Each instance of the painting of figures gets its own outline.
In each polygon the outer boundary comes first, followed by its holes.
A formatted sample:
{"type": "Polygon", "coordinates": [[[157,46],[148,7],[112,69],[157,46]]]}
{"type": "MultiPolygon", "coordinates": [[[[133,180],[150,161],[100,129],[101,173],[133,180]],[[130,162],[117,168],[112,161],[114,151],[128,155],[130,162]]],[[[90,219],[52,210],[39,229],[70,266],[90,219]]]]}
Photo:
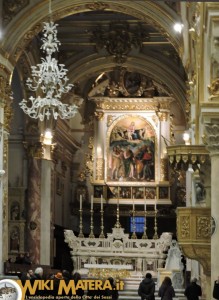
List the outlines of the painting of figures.
{"type": "Polygon", "coordinates": [[[145,181],[149,182],[155,180],[155,133],[152,126],[145,118],[138,116],[127,116],[116,123],[112,129],[110,135],[109,144],[107,174],[107,181],[129,182],[128,181],[134,182],[145,181]]]}

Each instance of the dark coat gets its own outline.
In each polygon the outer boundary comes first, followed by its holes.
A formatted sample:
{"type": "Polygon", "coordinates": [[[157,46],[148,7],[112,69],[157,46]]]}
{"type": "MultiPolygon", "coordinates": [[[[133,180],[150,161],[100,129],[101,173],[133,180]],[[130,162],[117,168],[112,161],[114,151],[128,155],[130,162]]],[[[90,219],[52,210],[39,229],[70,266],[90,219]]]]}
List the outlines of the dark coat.
{"type": "Polygon", "coordinates": [[[200,286],[194,282],[192,282],[185,290],[184,294],[187,298],[189,300],[199,300],[199,296],[202,296],[202,291],[200,286]]]}
{"type": "Polygon", "coordinates": [[[155,295],[154,297],[155,289],[155,285],[154,281],[150,278],[145,278],[140,284],[138,290],[138,295],[141,296],[141,299],[144,300],[144,299],[149,300],[155,300],[155,295]]]}
{"type": "Polygon", "coordinates": [[[161,297],[161,300],[172,300],[173,298],[174,296],[175,298],[175,292],[173,287],[171,286],[173,285],[167,285],[169,286],[162,284],[160,288],[159,289],[158,296],[161,297]]]}
{"type": "Polygon", "coordinates": [[[217,281],[215,281],[214,286],[213,292],[213,296],[215,299],[219,299],[219,282],[217,281]]]}

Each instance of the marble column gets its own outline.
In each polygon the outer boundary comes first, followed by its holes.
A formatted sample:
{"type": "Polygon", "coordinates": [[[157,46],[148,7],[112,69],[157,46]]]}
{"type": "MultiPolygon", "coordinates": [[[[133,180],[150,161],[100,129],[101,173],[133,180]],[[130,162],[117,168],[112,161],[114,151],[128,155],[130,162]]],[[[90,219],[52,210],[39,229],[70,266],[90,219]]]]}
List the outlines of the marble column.
{"type": "Polygon", "coordinates": [[[50,160],[44,159],[43,152],[43,146],[40,142],[27,145],[26,146],[28,154],[28,197],[27,201],[28,205],[27,210],[27,224],[28,234],[27,238],[28,246],[28,250],[30,253],[31,259],[35,264],[50,265],[51,263],[51,240],[53,237],[51,236],[52,212],[51,206],[52,192],[52,174],[53,162],[50,160]]]}
{"type": "Polygon", "coordinates": [[[214,282],[219,276],[219,261],[215,253],[215,249],[219,249],[219,203],[218,199],[219,195],[219,186],[218,182],[219,174],[219,121],[218,124],[214,124],[210,123],[205,124],[206,133],[206,140],[208,145],[207,148],[210,152],[211,162],[211,216],[214,221],[215,229],[212,235],[211,240],[211,291],[213,290],[213,286],[214,282]]]}
{"type": "MultiPolygon", "coordinates": [[[[12,102],[11,95],[11,89],[9,83],[9,72],[8,68],[0,64],[0,242],[0,274],[4,273],[3,272],[3,264],[8,258],[8,134],[10,126],[10,122],[12,117],[11,102],[12,102]]],[[[0,59],[3,64],[4,61],[0,53],[0,59]]],[[[12,70],[12,67],[9,68],[12,70]]]]}
{"type": "Polygon", "coordinates": [[[36,158],[30,156],[28,166],[28,196],[27,203],[28,201],[27,210],[27,237],[28,251],[30,252],[30,256],[33,263],[38,264],[40,263],[40,245],[41,223],[41,166],[41,159],[36,158]]]}
{"type": "Polygon", "coordinates": [[[52,219],[51,210],[52,188],[51,190],[52,182],[52,173],[53,163],[52,161],[43,159],[41,162],[41,222],[40,227],[41,225],[40,246],[40,263],[46,265],[50,265],[51,261],[50,262],[51,256],[51,237],[51,231],[52,219]]]}

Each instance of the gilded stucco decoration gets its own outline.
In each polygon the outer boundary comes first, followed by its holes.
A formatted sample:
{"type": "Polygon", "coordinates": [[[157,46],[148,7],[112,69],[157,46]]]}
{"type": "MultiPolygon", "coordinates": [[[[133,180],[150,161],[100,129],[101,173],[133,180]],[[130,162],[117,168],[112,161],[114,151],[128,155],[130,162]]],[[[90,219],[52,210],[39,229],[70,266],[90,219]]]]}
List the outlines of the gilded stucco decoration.
{"type": "Polygon", "coordinates": [[[116,22],[109,24],[109,31],[107,32],[100,27],[97,28],[93,33],[93,40],[96,44],[97,51],[104,49],[105,48],[109,54],[113,56],[114,60],[117,64],[123,64],[126,60],[128,55],[133,48],[133,47],[137,48],[141,48],[143,40],[148,40],[148,37],[145,32],[139,24],[135,29],[131,29],[128,23],[124,21],[116,22]]]}
{"type": "Polygon", "coordinates": [[[216,79],[212,81],[211,85],[208,86],[208,90],[210,94],[210,100],[219,100],[219,78],[216,78],[216,79]]]}
{"type": "Polygon", "coordinates": [[[31,158],[36,158],[40,159],[43,158],[43,153],[44,151],[42,143],[38,142],[33,142],[27,143],[29,142],[23,142],[24,148],[27,152],[27,156],[31,158]]]}
{"type": "Polygon", "coordinates": [[[105,3],[101,2],[93,2],[95,3],[90,3],[85,5],[85,7],[91,10],[95,10],[93,11],[100,10],[104,10],[110,7],[109,6],[109,5],[105,3]]]}
{"type": "Polygon", "coordinates": [[[211,236],[211,221],[210,217],[208,217],[198,216],[197,219],[197,238],[201,238],[199,239],[206,238],[210,238],[211,236]]]}
{"type": "Polygon", "coordinates": [[[183,218],[182,216],[180,220],[181,224],[180,231],[179,233],[182,238],[189,238],[190,234],[190,220],[189,216],[183,216],[183,218]]]}
{"type": "MultiPolygon", "coordinates": [[[[130,72],[127,68],[123,67],[115,67],[112,72],[105,73],[105,72],[98,76],[93,85],[91,90],[88,95],[91,100],[94,96],[98,97],[103,96],[111,98],[126,97],[137,97],[148,98],[163,97],[167,97],[171,94],[168,89],[165,85],[160,83],[156,81],[150,77],[137,72],[130,72]]],[[[159,104],[159,100],[157,104],[159,104]]]]}
{"type": "Polygon", "coordinates": [[[8,81],[2,76],[0,76],[0,104],[4,106],[4,127],[7,132],[9,132],[10,128],[11,121],[13,116],[12,105],[12,99],[13,101],[12,95],[11,88],[8,81]]]}
{"type": "Polygon", "coordinates": [[[20,55],[23,51],[24,49],[32,40],[42,29],[42,24],[40,23],[41,24],[36,24],[32,29],[27,32],[21,40],[19,44],[17,46],[13,55],[14,60],[16,60],[17,61],[20,55]]]}
{"type": "Polygon", "coordinates": [[[13,0],[7,1],[9,0],[3,0],[3,15],[2,13],[3,19],[3,24],[4,26],[8,24],[20,11],[28,5],[30,1],[28,0],[13,0]]]}
{"type": "Polygon", "coordinates": [[[219,124],[214,124],[208,123],[206,124],[205,125],[205,129],[207,134],[206,135],[207,149],[211,152],[218,152],[219,150],[219,124]]]}
{"type": "Polygon", "coordinates": [[[184,254],[189,258],[197,260],[202,264],[205,274],[208,275],[210,274],[211,266],[211,208],[207,207],[177,207],[177,238],[180,246],[184,254]]]}

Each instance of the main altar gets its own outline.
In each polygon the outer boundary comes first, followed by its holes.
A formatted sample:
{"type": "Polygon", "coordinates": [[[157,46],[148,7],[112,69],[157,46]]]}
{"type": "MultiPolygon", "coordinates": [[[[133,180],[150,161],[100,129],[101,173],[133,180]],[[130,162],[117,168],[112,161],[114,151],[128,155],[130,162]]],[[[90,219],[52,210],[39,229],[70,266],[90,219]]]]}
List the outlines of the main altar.
{"type": "Polygon", "coordinates": [[[163,232],[160,237],[151,239],[145,238],[138,239],[130,237],[128,233],[124,233],[124,229],[119,226],[119,222],[118,221],[112,229],[112,233],[108,233],[106,237],[101,237],[97,238],[93,237],[77,237],[72,230],[64,230],[65,240],[71,250],[71,255],[74,266],[74,271],[80,273],[84,276],[96,278],[106,278],[111,276],[117,279],[123,279],[131,277],[133,274],[137,275],[141,278],[144,277],[146,272],[150,272],[159,286],[165,274],[171,277],[175,288],[182,288],[183,284],[183,267],[181,261],[181,253],[176,241],[172,239],[172,234],[168,232],[163,232]]]}

